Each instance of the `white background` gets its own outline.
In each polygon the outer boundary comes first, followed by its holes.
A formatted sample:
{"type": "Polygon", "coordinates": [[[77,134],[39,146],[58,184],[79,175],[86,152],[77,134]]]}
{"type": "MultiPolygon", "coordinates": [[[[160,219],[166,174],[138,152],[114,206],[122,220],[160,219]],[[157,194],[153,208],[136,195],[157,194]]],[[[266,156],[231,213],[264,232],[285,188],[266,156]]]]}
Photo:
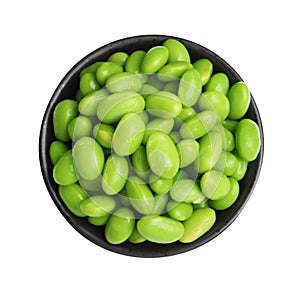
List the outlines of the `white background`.
{"type": "Polygon", "coordinates": [[[300,289],[299,276],[300,243],[299,234],[299,161],[299,70],[299,32],[300,22],[297,1],[155,1],[2,1],[0,5],[0,83],[1,169],[0,234],[0,290],[94,290],[165,290],[296,290],[300,289]],[[261,113],[265,135],[265,155],[262,171],[253,195],[239,217],[225,232],[209,243],[197,249],[181,255],[157,259],[147,259],[128,257],[107,251],[91,243],[75,231],[60,214],[49,196],[40,171],[38,153],[38,140],[41,121],[48,102],[57,85],[69,69],[79,60],[93,50],[116,39],[141,34],[166,34],[185,38],[201,44],[217,53],[235,68],[250,88],[261,113]]]}

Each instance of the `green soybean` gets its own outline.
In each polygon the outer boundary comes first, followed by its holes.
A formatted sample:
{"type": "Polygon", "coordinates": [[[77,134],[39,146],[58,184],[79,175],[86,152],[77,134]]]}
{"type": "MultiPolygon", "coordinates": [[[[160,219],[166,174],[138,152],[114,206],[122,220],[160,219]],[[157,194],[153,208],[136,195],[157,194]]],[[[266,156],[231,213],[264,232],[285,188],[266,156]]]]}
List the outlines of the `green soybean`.
{"type": "Polygon", "coordinates": [[[97,114],[98,118],[102,121],[109,124],[115,123],[121,119],[121,117],[127,113],[135,113],[142,112],[145,106],[145,102],[143,97],[137,93],[132,91],[125,91],[123,92],[118,92],[111,95],[107,98],[103,99],[98,103],[97,114]]]}
{"type": "Polygon", "coordinates": [[[158,131],[151,134],[147,142],[146,147],[147,160],[152,171],[158,176],[164,178],[170,179],[174,177],[178,171],[179,167],[179,156],[176,148],[171,138],[167,134],[158,131]]]}
{"type": "Polygon", "coordinates": [[[133,74],[137,74],[141,73],[140,68],[141,63],[143,59],[146,54],[146,52],[142,50],[138,50],[134,52],[128,57],[128,58],[125,65],[125,71],[133,74]]]}
{"type": "Polygon", "coordinates": [[[84,217],[87,215],[81,211],[80,206],[81,202],[87,198],[87,195],[85,191],[77,184],[72,184],[70,185],[65,186],[59,185],[58,190],[60,197],[69,210],[75,215],[79,217],[84,217]]]}
{"type": "Polygon", "coordinates": [[[139,232],[136,227],[135,227],[132,233],[128,239],[129,242],[135,244],[141,243],[147,240],[139,233],[139,232]]]}
{"type": "Polygon", "coordinates": [[[146,108],[149,112],[150,113],[161,118],[173,118],[179,115],[181,111],[182,107],[182,104],[180,100],[175,94],[165,91],[160,91],[156,93],[149,96],[146,100],[146,108]]]}
{"type": "Polygon", "coordinates": [[[148,163],[146,153],[146,149],[144,145],[142,145],[137,148],[137,149],[132,155],[132,165],[137,175],[141,177],[142,179],[146,179],[148,176],[150,168],[148,163]]]}
{"type": "Polygon", "coordinates": [[[144,83],[146,84],[143,84],[141,89],[139,90],[139,94],[143,96],[145,100],[151,95],[157,93],[159,90],[157,88],[150,84],[144,83]]]}
{"type": "Polygon", "coordinates": [[[143,180],[136,176],[133,176],[129,177],[126,183],[126,190],[127,196],[129,199],[129,201],[134,208],[140,213],[145,215],[150,214],[152,213],[154,206],[155,202],[154,197],[151,191],[147,185],[145,184],[143,180]]]}
{"type": "Polygon", "coordinates": [[[145,129],[145,125],[141,118],[137,114],[133,113],[128,113],[122,117],[117,126],[112,139],[112,147],[116,154],[120,156],[127,156],[134,153],[141,144],[144,136],[145,129]]]}
{"type": "Polygon", "coordinates": [[[140,78],[136,75],[131,73],[126,72],[122,72],[113,75],[108,78],[106,82],[106,87],[108,91],[112,93],[126,91],[131,91],[138,92],[142,87],[142,82],[140,78]]]}
{"type": "Polygon", "coordinates": [[[167,64],[158,71],[158,79],[164,82],[170,82],[175,81],[184,74],[185,71],[192,68],[192,66],[189,62],[183,61],[178,61],[170,63],[167,64]]]}
{"type": "Polygon", "coordinates": [[[111,215],[111,213],[108,213],[104,215],[99,217],[88,217],[88,222],[93,225],[98,226],[102,226],[106,225],[111,215]]]}
{"type": "Polygon", "coordinates": [[[170,118],[166,119],[160,118],[155,118],[146,125],[144,138],[143,139],[143,143],[146,144],[151,134],[157,131],[160,131],[165,133],[168,134],[170,133],[174,125],[174,119],[170,118]]]}
{"type": "Polygon", "coordinates": [[[103,123],[98,123],[100,124],[96,124],[93,129],[93,135],[99,144],[104,147],[109,149],[111,148],[112,138],[115,130],[113,126],[103,123]]]}
{"type": "Polygon", "coordinates": [[[72,151],[68,149],[68,151],[64,153],[55,165],[53,169],[53,177],[55,182],[60,185],[69,185],[75,183],[78,179],[74,168],[72,155],[72,151]]]}
{"type": "Polygon", "coordinates": [[[210,208],[202,208],[194,211],[192,215],[186,220],[183,222],[184,228],[184,233],[180,239],[180,242],[185,243],[190,243],[196,240],[205,234],[214,224],[216,220],[216,214],[214,210],[210,208]]]}
{"type": "Polygon", "coordinates": [[[243,158],[249,162],[255,160],[259,153],[260,149],[261,142],[260,139],[260,133],[258,125],[252,120],[250,119],[242,119],[237,126],[235,134],[236,140],[236,149],[239,155],[243,158]]]}
{"type": "Polygon", "coordinates": [[[190,203],[196,200],[200,199],[204,200],[205,198],[201,191],[199,186],[194,180],[190,179],[179,179],[181,180],[176,180],[170,190],[170,195],[172,199],[178,202],[185,202],[190,203]]]}
{"type": "Polygon", "coordinates": [[[129,169],[128,163],[126,159],[126,158],[115,155],[110,155],[107,159],[104,168],[102,176],[102,187],[106,194],[112,195],[115,194],[119,193],[125,185],[127,177],[128,177],[129,169]]]}
{"type": "Polygon", "coordinates": [[[165,194],[169,191],[173,184],[173,179],[168,179],[160,177],[159,177],[153,173],[151,173],[149,179],[149,185],[150,187],[156,194],[161,195],[165,194]]]}
{"type": "Polygon", "coordinates": [[[78,180],[79,180],[79,183],[82,188],[88,191],[90,191],[94,193],[100,194],[104,194],[104,192],[102,188],[101,187],[101,183],[102,177],[100,176],[93,180],[87,180],[80,177],[78,180]]]}
{"type": "Polygon", "coordinates": [[[78,114],[77,106],[77,102],[73,100],[67,99],[58,103],[55,108],[53,114],[53,123],[54,133],[56,138],[61,141],[66,142],[70,140],[70,138],[68,134],[68,125],[72,119],[76,117],[78,114]]]}
{"type": "Polygon", "coordinates": [[[191,107],[183,107],[180,114],[177,116],[177,120],[178,119],[183,122],[191,118],[192,116],[193,118],[196,114],[195,110],[191,107]]]}
{"type": "Polygon", "coordinates": [[[199,152],[199,143],[193,139],[184,139],[177,143],[177,147],[180,159],[180,168],[186,167],[187,166],[191,164],[198,158],[199,152]]]}
{"type": "Polygon", "coordinates": [[[218,132],[212,131],[200,139],[199,144],[199,155],[196,164],[197,169],[200,174],[212,169],[220,157],[220,156],[222,152],[222,137],[218,132]]]}
{"type": "Polygon", "coordinates": [[[182,76],[180,80],[178,91],[178,96],[179,98],[185,106],[192,106],[196,104],[199,98],[202,91],[202,86],[201,79],[200,75],[198,71],[194,69],[188,69],[182,76]]]}
{"type": "Polygon", "coordinates": [[[167,63],[169,55],[169,52],[167,48],[163,46],[155,46],[150,49],[146,54],[143,59],[141,63],[141,72],[143,73],[152,74],[157,72],[167,63]]]}
{"type": "Polygon", "coordinates": [[[105,233],[105,237],[108,242],[115,245],[120,244],[127,240],[129,238],[133,231],[135,226],[135,220],[134,213],[128,208],[123,207],[125,208],[120,208],[114,212],[109,219],[106,225],[104,235],[105,233]]]}
{"type": "Polygon", "coordinates": [[[90,65],[84,69],[80,72],[80,78],[86,73],[91,73],[95,74],[99,66],[103,64],[105,62],[99,61],[101,62],[96,62],[90,65]]]}
{"type": "Polygon", "coordinates": [[[90,136],[92,131],[92,124],[89,118],[88,118],[84,116],[77,116],[69,123],[68,128],[68,133],[72,140],[72,141],[76,141],[82,137],[86,136],[90,136]]]}
{"type": "Polygon", "coordinates": [[[167,48],[169,52],[168,61],[170,63],[172,63],[178,61],[183,61],[190,62],[190,58],[189,53],[185,46],[179,41],[173,39],[169,39],[163,42],[163,46],[167,48]]]}
{"type": "Polygon", "coordinates": [[[154,215],[161,215],[165,213],[165,209],[169,199],[168,194],[164,194],[160,195],[156,195],[154,198],[155,201],[153,210],[151,214],[154,215]]]}
{"type": "Polygon", "coordinates": [[[117,63],[118,64],[122,66],[123,68],[128,58],[128,54],[124,52],[116,52],[111,55],[110,56],[107,60],[109,62],[117,63]]]}
{"type": "Polygon", "coordinates": [[[123,72],[123,68],[120,64],[112,62],[105,62],[99,66],[96,72],[96,78],[100,85],[103,86],[105,85],[107,79],[111,76],[118,73],[123,72]]]}
{"type": "Polygon", "coordinates": [[[232,177],[236,179],[238,181],[242,179],[245,175],[247,171],[248,165],[248,161],[245,159],[241,157],[235,152],[233,152],[237,159],[238,159],[238,163],[237,167],[235,171],[231,176],[232,177]]]}
{"type": "Polygon", "coordinates": [[[83,97],[84,97],[81,92],[79,88],[76,92],[75,97],[76,102],[80,102],[83,97]]]}
{"type": "Polygon", "coordinates": [[[83,178],[87,180],[93,180],[97,178],[101,174],[104,164],[104,154],[102,149],[100,145],[93,139],[89,137],[81,137],[74,145],[72,150],[72,154],[74,162],[74,166],[78,174],[83,178]]]}
{"type": "Polygon", "coordinates": [[[174,220],[170,218],[162,216],[146,216],[142,218],[137,222],[137,228],[140,234],[144,237],[149,241],[161,244],[166,244],[174,242],[180,239],[184,232],[184,228],[182,223],[174,220]]]}
{"type": "Polygon", "coordinates": [[[213,70],[213,65],[211,61],[209,59],[203,58],[204,59],[200,59],[193,63],[193,67],[199,72],[201,79],[202,84],[203,86],[206,85],[210,78],[212,74],[213,70]]]}
{"type": "Polygon", "coordinates": [[[229,118],[233,120],[236,120],[241,118],[244,116],[248,109],[250,104],[250,94],[249,90],[247,86],[244,82],[236,82],[230,89],[228,93],[228,99],[230,103],[230,109],[229,118]]]}
{"type": "Polygon", "coordinates": [[[167,91],[174,94],[177,94],[178,90],[178,88],[179,82],[169,82],[163,87],[163,91],[167,91]]]}
{"type": "Polygon", "coordinates": [[[105,89],[102,88],[102,89],[95,91],[89,94],[82,98],[78,106],[78,109],[81,114],[88,116],[95,116],[97,113],[97,108],[100,100],[101,100],[105,98],[109,95],[109,92],[105,89]]]}
{"type": "Polygon", "coordinates": [[[209,200],[209,206],[217,210],[224,210],[232,206],[237,199],[239,194],[239,185],[238,181],[231,177],[229,177],[230,185],[230,189],[228,193],[222,198],[217,200],[209,200]]]}
{"type": "Polygon", "coordinates": [[[185,220],[191,216],[193,212],[193,207],[191,203],[180,202],[180,203],[174,201],[170,201],[167,205],[167,211],[169,216],[174,219],[179,221],[183,221],[185,220]]]}
{"type": "Polygon", "coordinates": [[[226,119],[223,121],[222,120],[222,125],[231,132],[234,133],[237,125],[238,123],[238,121],[229,119],[228,118],[226,119]]]}
{"type": "Polygon", "coordinates": [[[208,171],[201,177],[200,182],[200,186],[203,193],[206,197],[212,200],[217,200],[222,198],[229,192],[230,188],[230,182],[227,176],[226,176],[222,173],[215,170],[210,170],[212,171],[208,171]]]}
{"type": "Polygon", "coordinates": [[[100,87],[100,86],[97,81],[96,77],[94,73],[85,73],[80,79],[80,83],[79,87],[82,94],[84,96],[90,93],[99,89],[100,87]]]}
{"type": "Polygon", "coordinates": [[[210,80],[208,82],[205,87],[205,91],[216,91],[220,92],[225,95],[227,95],[229,88],[229,81],[228,77],[225,73],[219,72],[221,73],[217,73],[211,76],[210,80]]]}
{"type": "Polygon", "coordinates": [[[228,115],[230,110],[230,106],[229,102],[227,98],[223,93],[215,91],[206,91],[200,96],[199,103],[199,107],[203,110],[211,110],[215,111],[218,115],[220,121],[221,121],[225,120],[228,115]]]}
{"type": "Polygon", "coordinates": [[[220,156],[218,161],[217,162],[214,167],[215,170],[222,172],[227,176],[231,176],[236,170],[238,165],[238,160],[232,153],[225,151],[223,151],[220,156]]]}
{"type": "Polygon", "coordinates": [[[51,143],[49,149],[49,153],[50,159],[53,165],[55,165],[58,161],[63,155],[65,153],[68,151],[68,148],[66,144],[60,141],[56,140],[51,143]]]}
{"type": "Polygon", "coordinates": [[[214,127],[218,119],[217,115],[214,111],[208,110],[196,114],[197,115],[193,117],[188,119],[184,122],[180,128],[179,132],[181,137],[185,139],[197,139],[205,135],[208,131],[214,127]]]}
{"type": "Polygon", "coordinates": [[[86,199],[81,202],[80,207],[81,211],[87,215],[87,216],[94,217],[98,217],[106,215],[112,211],[115,208],[116,204],[115,200],[111,197],[104,195],[96,195],[86,199]]]}

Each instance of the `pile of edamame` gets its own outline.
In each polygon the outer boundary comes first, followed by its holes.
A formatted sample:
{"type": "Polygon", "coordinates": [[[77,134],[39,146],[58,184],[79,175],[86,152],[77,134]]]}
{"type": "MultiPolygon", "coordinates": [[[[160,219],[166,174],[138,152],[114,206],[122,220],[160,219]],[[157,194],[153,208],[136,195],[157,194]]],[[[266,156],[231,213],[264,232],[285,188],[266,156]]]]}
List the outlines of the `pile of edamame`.
{"type": "Polygon", "coordinates": [[[53,113],[53,127],[56,140],[51,143],[49,150],[50,159],[53,164],[53,177],[58,186],[59,195],[66,206],[74,215],[88,220],[92,225],[105,227],[105,239],[112,244],[119,244],[128,241],[134,244],[150,241],[161,245],[175,242],[188,243],[195,241],[209,230],[216,222],[216,212],[229,208],[237,200],[239,193],[239,182],[246,174],[248,163],[256,159],[260,150],[260,134],[258,125],[252,120],[244,117],[250,105],[250,93],[244,81],[231,84],[228,77],[224,72],[214,72],[213,62],[205,58],[191,61],[188,50],[180,41],[169,39],[158,46],[154,46],[147,51],[137,50],[129,54],[125,52],[115,52],[106,60],[96,62],[81,71],[77,94],[73,99],[66,99],[57,104],[53,113]]]}

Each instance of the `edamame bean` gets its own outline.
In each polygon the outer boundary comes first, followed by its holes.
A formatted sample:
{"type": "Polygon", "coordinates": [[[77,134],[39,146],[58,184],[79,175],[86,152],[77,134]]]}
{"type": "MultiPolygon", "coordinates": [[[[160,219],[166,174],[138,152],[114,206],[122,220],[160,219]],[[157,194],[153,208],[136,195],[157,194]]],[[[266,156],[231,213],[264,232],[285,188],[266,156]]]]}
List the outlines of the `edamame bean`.
{"type": "Polygon", "coordinates": [[[79,88],[76,92],[75,97],[76,102],[80,102],[83,97],[83,96],[81,92],[79,88]]]}
{"type": "Polygon", "coordinates": [[[147,240],[138,232],[138,231],[136,227],[135,227],[132,233],[128,239],[129,242],[135,244],[141,243],[147,240]]]}
{"type": "Polygon", "coordinates": [[[141,63],[141,73],[152,74],[157,72],[167,63],[169,55],[169,52],[167,48],[163,46],[155,46],[150,49],[146,54],[143,59],[141,63]]]}
{"type": "Polygon", "coordinates": [[[188,243],[192,242],[196,240],[205,234],[214,224],[216,220],[216,214],[214,210],[210,208],[202,208],[194,211],[192,215],[186,220],[183,222],[184,228],[184,233],[180,239],[180,242],[184,243],[188,243]]]}
{"type": "Polygon", "coordinates": [[[149,84],[145,83],[144,85],[143,83],[141,90],[140,88],[139,94],[143,96],[145,100],[151,95],[157,93],[159,90],[155,87],[149,84]]]}
{"type": "Polygon", "coordinates": [[[222,198],[217,200],[209,200],[209,206],[217,210],[224,210],[228,208],[233,205],[233,203],[237,200],[239,193],[239,183],[234,178],[230,177],[229,176],[230,185],[230,189],[228,193],[222,198]]]}
{"type": "Polygon", "coordinates": [[[149,74],[148,77],[147,84],[149,84],[154,87],[159,91],[162,91],[166,84],[166,83],[159,80],[157,74],[149,74]]]}
{"type": "Polygon", "coordinates": [[[68,134],[68,125],[72,119],[76,117],[78,114],[77,106],[77,102],[73,100],[67,99],[62,101],[57,104],[54,110],[53,117],[53,123],[54,133],[56,138],[61,141],[66,142],[70,140],[70,138],[68,134]]]}
{"type": "Polygon", "coordinates": [[[85,73],[80,79],[80,90],[83,96],[84,96],[90,93],[99,89],[100,87],[97,81],[96,77],[94,73],[85,73]]]}
{"type": "Polygon", "coordinates": [[[148,176],[150,168],[147,160],[146,153],[146,149],[144,145],[142,145],[133,153],[132,158],[132,165],[137,175],[141,177],[142,179],[146,179],[148,176]]]}
{"type": "Polygon", "coordinates": [[[201,77],[201,81],[203,86],[206,85],[210,78],[212,74],[213,70],[213,65],[211,61],[207,59],[203,58],[204,59],[200,59],[193,63],[193,67],[198,71],[201,77]]]}
{"type": "Polygon", "coordinates": [[[238,181],[240,180],[245,176],[247,169],[248,165],[248,161],[241,157],[235,152],[234,153],[234,154],[237,158],[238,159],[238,163],[236,171],[230,176],[234,178],[238,181]]]}
{"type": "Polygon", "coordinates": [[[174,177],[178,171],[179,167],[179,156],[176,148],[170,137],[166,134],[158,131],[151,134],[147,142],[146,147],[146,153],[148,162],[151,169],[157,176],[164,178],[170,179],[174,177]]]}
{"type": "Polygon", "coordinates": [[[100,176],[93,180],[87,180],[80,177],[79,179],[79,183],[82,188],[88,191],[90,191],[94,193],[101,194],[105,194],[102,188],[101,189],[101,184],[102,176],[100,176]]]}
{"type": "Polygon", "coordinates": [[[250,104],[250,93],[248,88],[244,82],[236,82],[230,89],[228,93],[228,99],[230,103],[230,109],[229,118],[233,120],[236,120],[241,118],[244,116],[248,109],[250,104]]]}
{"type": "Polygon", "coordinates": [[[123,72],[123,68],[120,64],[112,62],[105,62],[99,66],[96,72],[96,78],[100,85],[103,86],[105,85],[107,79],[111,76],[118,73],[123,72]]]}
{"type": "Polygon", "coordinates": [[[114,132],[114,127],[110,125],[103,123],[98,123],[100,124],[96,124],[93,129],[93,135],[99,144],[104,147],[110,149],[111,147],[112,139],[114,132]]]}
{"type": "Polygon", "coordinates": [[[102,187],[106,194],[113,195],[119,193],[125,185],[127,177],[129,172],[129,168],[127,160],[123,157],[118,156],[113,154],[108,157],[105,164],[102,176],[102,187]]]}
{"type": "Polygon", "coordinates": [[[229,119],[228,118],[226,119],[223,121],[222,120],[222,125],[231,132],[234,133],[237,125],[238,123],[238,121],[229,119]]]}
{"type": "Polygon", "coordinates": [[[175,81],[184,74],[185,71],[192,68],[192,64],[191,66],[190,62],[182,61],[177,61],[175,62],[169,63],[167,64],[158,71],[158,79],[164,82],[170,82],[175,81]]]}
{"type": "Polygon", "coordinates": [[[188,203],[182,202],[179,203],[174,201],[170,201],[167,205],[167,211],[169,216],[174,219],[179,221],[183,221],[185,220],[191,216],[193,212],[193,208],[192,204],[188,203]]]}
{"type": "Polygon", "coordinates": [[[151,191],[148,187],[144,182],[143,180],[136,176],[132,176],[127,179],[126,186],[126,190],[127,196],[129,199],[129,201],[134,208],[140,213],[146,215],[151,214],[153,210],[155,202],[154,197],[151,191]]]}
{"type": "Polygon", "coordinates": [[[178,90],[178,88],[179,82],[169,82],[163,87],[163,91],[167,91],[174,94],[177,94],[178,90]]]}
{"type": "Polygon", "coordinates": [[[127,240],[129,238],[133,231],[135,226],[135,220],[134,213],[128,208],[123,207],[125,208],[120,208],[117,210],[115,212],[109,219],[107,225],[106,223],[105,232],[105,237],[108,242],[115,245],[120,244],[127,240]]]}
{"type": "Polygon", "coordinates": [[[205,198],[201,191],[199,187],[194,180],[190,179],[179,179],[181,180],[176,180],[170,190],[170,195],[172,199],[178,202],[185,202],[190,203],[196,200],[200,199],[204,200],[205,198]]]}
{"type": "Polygon", "coordinates": [[[84,116],[77,116],[69,123],[68,128],[68,133],[72,140],[74,142],[81,138],[82,137],[86,136],[90,136],[90,135],[92,131],[92,124],[89,118],[88,118],[84,116]]]}
{"type": "Polygon", "coordinates": [[[168,63],[172,63],[178,61],[183,61],[190,62],[190,57],[188,52],[185,46],[179,41],[172,39],[167,39],[163,44],[163,46],[167,48],[169,52],[168,61],[168,63]]]}
{"type": "Polygon", "coordinates": [[[49,149],[49,153],[50,159],[53,165],[55,165],[62,156],[64,153],[68,151],[68,148],[66,144],[60,141],[56,140],[51,143],[49,149]]]}
{"type": "Polygon", "coordinates": [[[98,118],[103,122],[110,124],[114,123],[120,120],[122,116],[128,113],[135,113],[142,112],[145,106],[145,102],[143,97],[137,93],[132,91],[123,91],[125,92],[120,92],[112,94],[107,98],[100,100],[98,104],[97,113],[98,118]]]}
{"type": "Polygon", "coordinates": [[[78,180],[76,173],[74,169],[72,156],[72,152],[73,151],[69,150],[68,151],[64,153],[55,165],[53,169],[53,177],[55,182],[60,185],[70,185],[74,183],[78,180]]]}
{"type": "Polygon", "coordinates": [[[99,66],[105,62],[99,61],[101,62],[96,62],[90,65],[84,69],[80,72],[80,78],[86,73],[91,73],[95,74],[99,66]]]}
{"type": "Polygon", "coordinates": [[[138,50],[134,52],[128,57],[128,58],[125,65],[125,71],[134,74],[139,74],[141,73],[140,68],[141,63],[143,59],[146,54],[146,52],[142,50],[138,50]]]}
{"type": "Polygon", "coordinates": [[[65,186],[59,185],[58,190],[60,197],[69,210],[75,215],[79,217],[84,217],[87,215],[81,211],[80,206],[81,202],[87,198],[88,197],[84,190],[77,184],[72,184],[70,185],[65,186]]]}
{"type": "Polygon", "coordinates": [[[98,226],[102,226],[106,225],[111,215],[111,213],[106,213],[108,214],[98,217],[88,217],[88,222],[93,225],[98,226]]]}
{"type": "Polygon", "coordinates": [[[82,98],[78,106],[78,109],[81,114],[88,116],[95,116],[97,113],[97,108],[100,100],[101,100],[105,98],[109,95],[109,92],[105,89],[102,88],[102,89],[95,91],[89,94],[82,98]]]}
{"type": "Polygon", "coordinates": [[[137,228],[140,234],[148,240],[155,243],[164,244],[175,242],[181,238],[184,232],[184,228],[181,222],[172,219],[167,217],[161,216],[146,216],[142,218],[137,222],[137,228]]]}
{"type": "Polygon", "coordinates": [[[199,143],[193,139],[184,139],[177,143],[177,147],[180,159],[180,168],[186,167],[187,166],[191,164],[198,158],[199,152],[199,143]]]}
{"type": "Polygon", "coordinates": [[[168,194],[164,194],[160,195],[156,195],[154,198],[155,201],[153,210],[151,214],[154,215],[161,215],[165,213],[165,209],[168,201],[168,194]]]}
{"type": "Polygon", "coordinates": [[[180,114],[177,117],[177,119],[181,120],[183,122],[191,118],[192,116],[193,118],[196,114],[195,110],[191,107],[183,107],[180,114]]]}
{"type": "Polygon", "coordinates": [[[250,119],[242,119],[237,126],[235,134],[236,140],[236,149],[239,155],[243,158],[249,162],[255,160],[259,153],[261,141],[260,140],[260,134],[258,125],[252,120],[250,119]]]}
{"type": "Polygon", "coordinates": [[[222,146],[225,151],[227,151],[231,152],[235,147],[235,140],[233,134],[223,126],[221,125],[223,124],[219,123],[211,130],[216,131],[221,135],[222,139],[222,146]]]}
{"type": "Polygon", "coordinates": [[[175,94],[165,91],[160,91],[156,93],[147,97],[146,102],[146,108],[149,112],[150,113],[161,118],[173,118],[179,115],[181,111],[182,107],[181,101],[179,99],[175,94]]]}
{"type": "Polygon", "coordinates": [[[226,74],[221,72],[219,73],[213,74],[205,87],[205,91],[216,91],[220,92],[225,95],[227,95],[229,88],[229,80],[226,74]]]}
{"type": "Polygon", "coordinates": [[[141,144],[144,136],[145,129],[145,125],[141,118],[137,114],[133,113],[128,113],[122,117],[117,126],[112,139],[112,147],[116,154],[120,156],[127,156],[134,153],[141,144]]]}
{"type": "Polygon", "coordinates": [[[218,119],[218,118],[217,114],[213,111],[209,110],[207,110],[197,114],[193,117],[186,120],[182,125],[179,132],[181,137],[185,139],[197,139],[205,135],[208,131],[214,127],[218,119]]]}
{"type": "Polygon", "coordinates": [[[115,207],[116,203],[114,199],[108,196],[102,195],[97,195],[87,198],[80,203],[80,208],[83,213],[90,217],[98,217],[106,215],[112,211],[115,207]]]}
{"type": "Polygon", "coordinates": [[[211,171],[208,171],[201,177],[200,182],[200,186],[203,193],[206,197],[212,200],[217,200],[222,198],[229,192],[230,188],[230,182],[227,176],[226,177],[223,173],[213,170],[209,170],[211,171]]]}
{"type": "Polygon", "coordinates": [[[217,162],[214,167],[215,170],[222,172],[227,176],[231,176],[236,170],[237,169],[238,161],[236,157],[231,153],[223,150],[217,162]]]}
{"type": "Polygon", "coordinates": [[[117,63],[118,64],[122,66],[123,68],[128,58],[128,54],[124,52],[115,52],[117,53],[113,53],[107,60],[109,62],[117,63]]]}
{"type": "Polygon", "coordinates": [[[143,139],[143,143],[146,144],[151,134],[157,131],[159,131],[163,132],[167,134],[170,133],[174,125],[174,119],[170,118],[166,119],[159,118],[155,118],[146,125],[144,138],[143,139]]]}
{"type": "Polygon", "coordinates": [[[198,159],[195,164],[197,169],[200,174],[212,169],[220,157],[222,150],[222,138],[220,134],[216,131],[212,131],[210,132],[200,139],[199,144],[199,154],[198,159]]]}
{"type": "Polygon", "coordinates": [[[161,195],[165,194],[169,191],[173,184],[173,179],[168,179],[160,177],[159,177],[153,173],[151,173],[149,179],[149,185],[150,187],[156,194],[161,195]]]}
{"type": "Polygon", "coordinates": [[[198,71],[194,69],[188,69],[182,76],[180,80],[178,91],[178,96],[179,98],[185,106],[192,106],[196,104],[199,98],[202,91],[202,86],[201,79],[200,75],[198,71]]]}
{"type": "Polygon", "coordinates": [[[93,139],[89,137],[82,137],[77,141],[73,147],[72,152],[73,159],[74,163],[74,167],[79,175],[83,178],[87,180],[93,180],[97,178],[101,174],[104,164],[104,154],[102,149],[100,145],[93,139]]]}
{"type": "Polygon", "coordinates": [[[107,88],[109,92],[113,93],[125,91],[131,91],[138,92],[142,87],[142,83],[140,78],[136,75],[131,73],[126,72],[122,72],[113,75],[108,78],[106,82],[106,88],[107,88]]]}
{"type": "Polygon", "coordinates": [[[229,102],[227,98],[223,93],[215,91],[206,91],[200,96],[199,103],[199,107],[203,110],[211,110],[215,111],[218,115],[220,121],[221,121],[225,120],[228,115],[230,110],[230,106],[229,102]]]}

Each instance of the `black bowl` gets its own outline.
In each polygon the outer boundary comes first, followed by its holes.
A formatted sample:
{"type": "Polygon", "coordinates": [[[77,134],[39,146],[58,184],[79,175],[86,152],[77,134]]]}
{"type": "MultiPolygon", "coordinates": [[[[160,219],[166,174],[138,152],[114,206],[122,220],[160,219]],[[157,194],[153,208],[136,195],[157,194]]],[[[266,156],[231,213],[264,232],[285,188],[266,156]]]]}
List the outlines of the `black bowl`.
{"type": "Polygon", "coordinates": [[[53,132],[52,115],[56,104],[75,95],[78,87],[80,71],[87,66],[97,61],[101,61],[105,60],[113,53],[119,51],[123,51],[129,54],[136,50],[141,49],[146,51],[156,45],[160,45],[168,38],[176,39],[182,42],[187,48],[191,57],[191,62],[201,58],[208,58],[213,62],[214,68],[214,73],[218,72],[222,72],[226,73],[230,81],[230,85],[242,80],[235,70],[219,56],[206,48],[200,45],[190,41],[172,36],[158,35],[141,35],[122,39],[106,45],[96,50],[85,57],[74,66],[66,75],[62,80],[55,91],[48,105],[42,122],[40,134],[39,147],[40,164],[45,183],[50,194],[54,202],[62,214],[71,225],[80,233],[85,237],[94,243],[108,250],[124,255],[140,257],[160,257],[173,255],[185,252],[196,248],[206,243],[216,237],[228,227],[236,218],[242,210],[249,198],[254,188],[258,178],[262,164],[263,156],[263,130],[259,112],[252,95],[249,109],[246,115],[257,123],[260,129],[261,139],[261,150],[256,160],[250,163],[245,177],[240,182],[240,193],[236,202],[228,209],[221,211],[217,211],[217,220],[213,227],[205,234],[197,240],[188,244],[177,242],[171,244],[163,245],[147,242],[139,244],[133,244],[126,242],[119,245],[111,245],[105,240],[103,227],[96,227],[92,225],[84,218],[80,218],[72,214],[67,208],[59,196],[58,191],[58,186],[54,181],[52,173],[53,168],[48,154],[50,144],[55,138],[53,132]]]}

